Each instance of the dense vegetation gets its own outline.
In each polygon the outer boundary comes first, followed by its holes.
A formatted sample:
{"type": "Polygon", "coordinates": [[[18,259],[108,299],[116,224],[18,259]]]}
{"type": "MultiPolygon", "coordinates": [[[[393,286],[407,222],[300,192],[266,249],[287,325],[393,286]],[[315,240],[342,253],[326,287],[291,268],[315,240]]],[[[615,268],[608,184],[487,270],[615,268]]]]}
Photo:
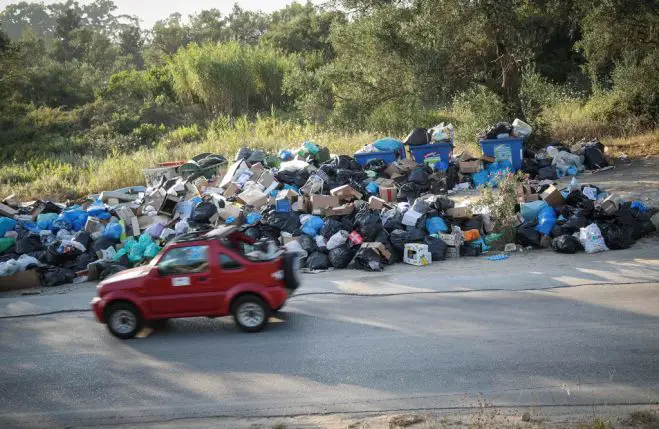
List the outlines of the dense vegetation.
{"type": "Polygon", "coordinates": [[[342,152],[352,152],[379,134],[403,135],[412,128],[450,120],[457,126],[458,144],[473,144],[477,130],[491,123],[521,117],[534,126],[536,142],[610,136],[627,136],[655,129],[659,120],[659,3],[652,0],[337,0],[329,10],[295,3],[271,14],[241,10],[237,5],[225,14],[213,8],[185,18],[176,13],[144,30],[136,17],[119,16],[111,0],[97,0],[85,6],[71,0],[51,5],[24,2],[7,6],[0,14],[0,143],[2,147],[0,190],[28,196],[43,194],[77,194],[140,182],[140,169],[160,160],[185,159],[202,149],[230,154],[242,144],[281,149],[308,138],[342,152]]]}

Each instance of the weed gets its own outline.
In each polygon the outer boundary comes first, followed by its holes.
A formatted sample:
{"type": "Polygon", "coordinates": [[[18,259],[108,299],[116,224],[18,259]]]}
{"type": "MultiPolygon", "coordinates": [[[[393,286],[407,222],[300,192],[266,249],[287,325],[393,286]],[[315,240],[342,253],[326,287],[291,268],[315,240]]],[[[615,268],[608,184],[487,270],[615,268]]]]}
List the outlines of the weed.
{"type": "Polygon", "coordinates": [[[395,416],[390,419],[389,424],[390,429],[401,428],[409,427],[410,426],[424,422],[425,418],[421,416],[417,415],[404,415],[400,416],[395,416]]]}

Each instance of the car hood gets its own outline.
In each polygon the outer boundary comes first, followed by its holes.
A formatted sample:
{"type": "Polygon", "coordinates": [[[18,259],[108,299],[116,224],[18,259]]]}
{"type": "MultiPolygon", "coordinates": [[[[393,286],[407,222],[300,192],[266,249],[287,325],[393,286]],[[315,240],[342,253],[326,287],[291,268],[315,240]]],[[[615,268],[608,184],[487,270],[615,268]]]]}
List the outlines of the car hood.
{"type": "Polygon", "coordinates": [[[143,277],[148,274],[150,270],[150,266],[144,266],[125,270],[111,276],[100,283],[103,285],[108,285],[135,279],[143,277]]]}

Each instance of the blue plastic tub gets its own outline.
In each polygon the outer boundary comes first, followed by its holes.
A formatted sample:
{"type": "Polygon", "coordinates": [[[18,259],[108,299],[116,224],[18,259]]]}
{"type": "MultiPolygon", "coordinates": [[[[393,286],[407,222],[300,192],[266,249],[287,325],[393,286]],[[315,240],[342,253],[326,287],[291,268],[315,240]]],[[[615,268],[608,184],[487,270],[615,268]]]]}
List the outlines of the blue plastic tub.
{"type": "Polygon", "coordinates": [[[453,150],[453,144],[449,142],[441,142],[439,143],[415,146],[410,146],[409,149],[412,157],[417,163],[422,164],[425,158],[433,156],[439,156],[442,161],[448,164],[453,150]]]}
{"type": "Polygon", "coordinates": [[[480,140],[480,144],[483,154],[489,156],[496,158],[497,161],[509,161],[512,165],[514,170],[516,171],[522,168],[523,150],[523,139],[519,138],[510,138],[506,139],[498,139],[480,140]]]}
{"type": "Polygon", "coordinates": [[[398,152],[394,151],[383,151],[360,153],[355,153],[354,156],[355,160],[361,165],[365,165],[369,161],[373,159],[382,159],[385,163],[389,164],[399,159],[406,159],[405,149],[403,145],[398,152]]]}

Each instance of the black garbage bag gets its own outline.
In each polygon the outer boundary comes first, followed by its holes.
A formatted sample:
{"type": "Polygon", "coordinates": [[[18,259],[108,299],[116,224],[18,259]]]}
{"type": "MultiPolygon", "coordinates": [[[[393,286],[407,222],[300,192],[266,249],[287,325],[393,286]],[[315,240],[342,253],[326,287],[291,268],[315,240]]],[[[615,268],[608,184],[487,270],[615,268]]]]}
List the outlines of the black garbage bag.
{"type": "Polygon", "coordinates": [[[18,239],[15,244],[15,252],[19,254],[24,254],[35,251],[39,251],[44,249],[39,236],[34,234],[28,234],[22,238],[18,239]]]}
{"type": "Polygon", "coordinates": [[[78,271],[82,271],[86,270],[88,265],[93,262],[97,260],[96,256],[88,252],[86,252],[77,257],[74,264],[70,268],[77,272],[78,271]]]}
{"type": "Polygon", "coordinates": [[[355,228],[364,239],[364,241],[369,242],[373,241],[382,228],[382,221],[379,213],[370,209],[366,206],[360,210],[355,217],[354,226],[355,228]]]}
{"type": "Polygon", "coordinates": [[[305,234],[303,234],[298,237],[298,241],[303,250],[304,250],[310,255],[318,250],[318,248],[315,239],[305,234]]]}
{"type": "Polygon", "coordinates": [[[550,232],[550,237],[552,238],[556,238],[562,235],[564,235],[566,234],[561,225],[555,224],[550,232]]]}
{"type": "Polygon", "coordinates": [[[52,287],[61,285],[71,283],[75,277],[75,272],[69,269],[53,266],[48,266],[39,268],[39,272],[41,280],[42,285],[46,287],[52,287]]]}
{"type": "Polygon", "coordinates": [[[91,247],[92,248],[87,250],[91,250],[95,253],[101,250],[104,250],[110,247],[113,247],[116,243],[115,241],[106,237],[100,237],[92,242],[91,247]]]}
{"type": "Polygon", "coordinates": [[[45,248],[41,250],[37,250],[24,253],[25,255],[33,257],[43,263],[46,263],[47,256],[48,252],[45,248]]]}
{"type": "Polygon", "coordinates": [[[320,171],[324,172],[327,176],[331,178],[336,176],[337,170],[336,165],[331,161],[321,165],[319,168],[320,171]]]}
{"type": "Polygon", "coordinates": [[[541,234],[536,230],[537,222],[529,222],[527,221],[520,225],[517,231],[516,236],[516,242],[524,246],[529,246],[540,247],[541,234]]]}
{"type": "Polygon", "coordinates": [[[602,223],[598,224],[606,245],[608,248],[613,250],[618,249],[626,249],[632,246],[634,243],[633,234],[635,229],[630,225],[625,225],[621,226],[613,224],[602,223]]]}
{"type": "Polygon", "coordinates": [[[425,128],[417,128],[413,130],[408,135],[403,141],[404,145],[415,146],[424,145],[430,143],[430,136],[428,130],[425,128]]]}
{"type": "Polygon", "coordinates": [[[496,139],[498,135],[503,134],[509,134],[512,132],[513,128],[511,124],[506,122],[500,122],[484,130],[480,135],[480,137],[488,139],[496,139]]]}
{"type": "Polygon", "coordinates": [[[456,207],[454,201],[446,197],[442,196],[435,199],[433,205],[440,213],[443,213],[448,209],[456,207]]]}
{"type": "Polygon", "coordinates": [[[281,231],[268,225],[260,225],[259,227],[261,232],[261,236],[259,240],[265,239],[266,240],[278,241],[281,235],[281,231]]]}
{"type": "Polygon", "coordinates": [[[90,245],[92,241],[90,236],[87,232],[83,231],[78,231],[75,235],[72,240],[78,243],[79,243],[89,250],[90,245]]]}
{"type": "Polygon", "coordinates": [[[429,175],[429,189],[431,193],[437,195],[437,194],[446,193],[448,189],[446,185],[446,174],[439,172],[429,175]]]}
{"type": "Polygon", "coordinates": [[[243,232],[247,237],[248,237],[256,241],[257,241],[262,238],[263,235],[260,227],[256,226],[248,228],[243,232]]]}
{"type": "Polygon", "coordinates": [[[417,198],[413,203],[411,209],[417,212],[422,214],[426,214],[430,209],[430,205],[427,201],[420,198],[417,198]]]}
{"type": "Polygon", "coordinates": [[[266,160],[266,156],[263,150],[255,150],[247,157],[246,162],[251,165],[257,163],[262,163],[266,160]]]}
{"type": "Polygon", "coordinates": [[[579,190],[572,190],[565,199],[565,204],[576,208],[581,209],[584,217],[590,218],[594,210],[594,202],[587,197],[579,190]]]}
{"type": "Polygon", "coordinates": [[[407,230],[398,229],[400,230],[395,230],[390,233],[390,241],[393,248],[396,252],[402,255],[404,251],[405,244],[412,242],[410,239],[410,234],[407,230]]]}
{"type": "Polygon", "coordinates": [[[398,201],[412,203],[420,196],[421,192],[415,184],[411,183],[405,183],[398,189],[397,198],[398,201]]]}
{"type": "Polygon", "coordinates": [[[298,230],[300,226],[299,214],[292,212],[278,212],[271,210],[265,214],[262,222],[280,231],[287,232],[292,234],[298,230]]]}
{"type": "Polygon", "coordinates": [[[541,167],[540,166],[539,162],[533,158],[524,158],[522,164],[522,171],[529,174],[531,178],[535,178],[538,174],[541,167]]]}
{"type": "Polygon", "coordinates": [[[381,258],[388,266],[400,261],[395,250],[392,245],[390,241],[390,234],[386,230],[382,229],[376,238],[375,241],[383,244],[387,250],[391,254],[388,258],[381,254],[381,258]]]}
{"type": "Polygon", "coordinates": [[[356,252],[347,244],[344,244],[330,251],[328,257],[330,263],[334,268],[341,269],[345,269],[349,265],[353,258],[356,252]]]}
{"type": "Polygon", "coordinates": [[[583,248],[580,243],[579,240],[571,235],[566,234],[557,237],[552,240],[552,247],[554,251],[560,253],[573,254],[580,250],[584,249],[583,248]]]}
{"type": "Polygon", "coordinates": [[[370,170],[374,171],[378,173],[382,172],[383,170],[387,168],[387,164],[384,160],[377,158],[376,159],[372,159],[367,162],[362,169],[366,170],[370,170]]]}
{"type": "Polygon", "coordinates": [[[538,180],[554,180],[558,179],[557,171],[555,166],[551,165],[549,166],[543,167],[538,170],[537,176],[538,180]]]}
{"type": "Polygon", "coordinates": [[[481,233],[483,233],[483,219],[482,215],[477,215],[472,218],[468,220],[465,221],[462,228],[463,231],[473,230],[477,230],[481,233]]]}
{"type": "Polygon", "coordinates": [[[408,177],[408,182],[412,183],[416,185],[421,189],[429,189],[429,184],[428,173],[424,167],[417,167],[411,171],[408,177]]]}
{"type": "Polygon", "coordinates": [[[421,242],[427,236],[426,232],[420,228],[413,226],[406,226],[406,229],[408,233],[408,243],[411,242],[421,242]]]}
{"type": "Polygon", "coordinates": [[[386,230],[390,232],[396,229],[405,229],[405,226],[402,224],[403,214],[401,211],[396,208],[385,211],[385,217],[387,220],[383,226],[386,230]]]}
{"type": "Polygon", "coordinates": [[[295,171],[282,170],[277,172],[276,176],[275,176],[278,182],[295,186],[299,188],[303,187],[310,177],[310,173],[308,169],[304,167],[304,169],[295,170],[295,171]]]}
{"type": "Polygon", "coordinates": [[[339,231],[344,229],[344,226],[342,222],[334,218],[325,218],[324,224],[319,233],[327,240],[339,231]]]}
{"type": "Polygon", "coordinates": [[[584,211],[581,209],[577,209],[568,219],[561,227],[562,231],[566,234],[572,234],[576,232],[579,232],[581,228],[588,226],[592,222],[584,215],[584,211]]]}
{"type": "Polygon", "coordinates": [[[236,161],[245,160],[249,158],[251,154],[251,150],[247,147],[243,147],[237,151],[234,161],[236,161]]]}
{"type": "Polygon", "coordinates": [[[201,224],[209,224],[211,219],[217,212],[217,208],[213,203],[209,202],[201,202],[192,210],[191,219],[193,222],[201,224]]]}
{"type": "Polygon", "coordinates": [[[82,252],[78,250],[74,250],[68,253],[61,254],[57,250],[61,243],[60,241],[56,241],[48,246],[46,249],[45,263],[49,265],[60,266],[65,264],[69,261],[75,260],[82,252]]]}
{"type": "Polygon", "coordinates": [[[448,190],[453,189],[456,185],[460,183],[459,169],[457,165],[451,164],[446,171],[446,185],[448,190]]]}
{"type": "Polygon", "coordinates": [[[330,262],[327,254],[318,251],[312,253],[307,257],[305,265],[307,269],[316,270],[327,270],[330,266],[330,262]]]}
{"type": "Polygon", "coordinates": [[[431,253],[433,261],[440,261],[445,260],[445,256],[447,248],[447,246],[445,242],[439,238],[434,237],[430,236],[424,237],[424,242],[428,247],[430,253],[431,253]]]}
{"type": "Polygon", "coordinates": [[[329,161],[333,163],[337,169],[345,169],[349,170],[358,171],[362,169],[361,164],[357,163],[355,159],[349,156],[345,155],[340,155],[329,161]]]}
{"type": "Polygon", "coordinates": [[[602,168],[610,165],[604,155],[605,148],[603,144],[595,140],[585,145],[584,150],[584,166],[590,170],[602,168]]]}
{"type": "Polygon", "coordinates": [[[99,280],[104,280],[112,276],[113,275],[123,271],[127,269],[126,266],[117,263],[113,263],[104,267],[101,271],[99,275],[99,280]]]}
{"type": "Polygon", "coordinates": [[[367,248],[361,247],[355,256],[351,264],[352,268],[368,271],[383,271],[382,261],[378,252],[371,248],[367,248]]]}
{"type": "Polygon", "coordinates": [[[62,210],[58,205],[50,201],[48,201],[44,203],[44,208],[41,212],[41,214],[47,214],[52,213],[59,214],[63,211],[62,210]]]}

